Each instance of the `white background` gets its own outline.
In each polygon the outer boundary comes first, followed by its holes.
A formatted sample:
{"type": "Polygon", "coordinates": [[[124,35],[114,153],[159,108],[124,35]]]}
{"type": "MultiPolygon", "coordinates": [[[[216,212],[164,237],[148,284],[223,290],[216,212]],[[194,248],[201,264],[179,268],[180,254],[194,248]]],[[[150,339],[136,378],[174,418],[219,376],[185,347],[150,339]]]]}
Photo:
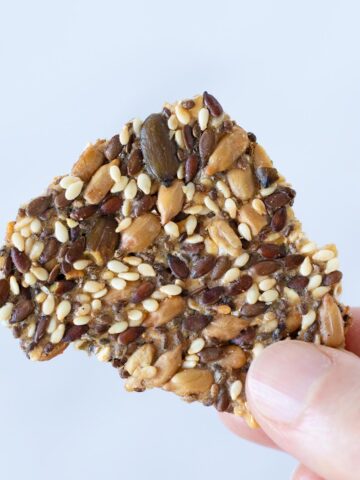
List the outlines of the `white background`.
{"type": "MultiPolygon", "coordinates": [[[[20,203],[40,194],[54,175],[66,173],[87,141],[115,134],[127,119],[160,110],[163,101],[184,98],[207,89],[221,101],[226,110],[246,128],[255,132],[281,170],[292,182],[298,192],[295,206],[307,232],[320,244],[333,241],[339,246],[344,274],[344,301],[351,304],[359,303],[359,138],[359,34],[357,1],[187,1],[44,1],[0,0],[0,204],[1,236],[8,220],[13,218],[20,203]]],[[[178,480],[186,478],[217,479],[288,479],[296,462],[285,455],[244,442],[225,430],[212,409],[186,404],[169,394],[154,391],[140,395],[124,393],[116,371],[72,350],[49,364],[33,364],[26,359],[7,330],[0,331],[0,477],[5,480],[141,479],[178,480]]]]}

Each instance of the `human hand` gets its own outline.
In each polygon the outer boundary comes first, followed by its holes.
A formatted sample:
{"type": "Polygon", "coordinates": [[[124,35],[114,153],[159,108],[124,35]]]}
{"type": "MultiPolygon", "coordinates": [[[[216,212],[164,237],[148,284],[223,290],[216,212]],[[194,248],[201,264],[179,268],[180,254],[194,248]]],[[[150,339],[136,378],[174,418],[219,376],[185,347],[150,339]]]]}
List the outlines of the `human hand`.
{"type": "Polygon", "coordinates": [[[246,392],[250,408],[262,429],[250,430],[242,419],[229,414],[221,414],[222,420],[236,434],[266,446],[283,449],[298,459],[301,463],[293,476],[293,480],[356,480],[360,479],[360,309],[352,310],[353,322],[347,334],[347,347],[352,353],[337,350],[296,341],[283,341],[268,347],[252,364],[247,377],[246,392]]]}

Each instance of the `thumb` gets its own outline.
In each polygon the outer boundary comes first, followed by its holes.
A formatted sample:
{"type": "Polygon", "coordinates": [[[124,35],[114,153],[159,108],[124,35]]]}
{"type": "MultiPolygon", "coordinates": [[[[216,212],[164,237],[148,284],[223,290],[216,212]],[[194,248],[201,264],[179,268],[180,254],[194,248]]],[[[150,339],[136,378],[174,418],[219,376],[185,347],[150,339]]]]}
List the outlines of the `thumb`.
{"type": "Polygon", "coordinates": [[[252,363],[247,380],[247,396],[252,413],[263,429],[277,444],[297,458],[310,469],[328,480],[359,480],[360,458],[360,359],[350,353],[296,341],[283,341],[269,347],[252,363]]]}

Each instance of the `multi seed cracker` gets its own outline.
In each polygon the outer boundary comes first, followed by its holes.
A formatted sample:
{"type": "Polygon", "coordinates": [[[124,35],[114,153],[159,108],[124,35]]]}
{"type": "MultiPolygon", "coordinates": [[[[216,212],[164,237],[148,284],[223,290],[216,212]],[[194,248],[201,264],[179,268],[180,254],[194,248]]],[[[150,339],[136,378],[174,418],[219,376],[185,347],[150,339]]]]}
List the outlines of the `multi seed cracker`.
{"type": "Polygon", "coordinates": [[[72,343],[79,349],[96,354],[99,360],[112,363],[124,379],[127,391],[138,391],[158,387],[176,393],[188,401],[198,400],[217,409],[242,415],[253,425],[253,419],[247,409],[243,385],[251,361],[269,344],[289,338],[340,348],[344,346],[344,329],[348,321],[348,310],[337,302],[341,278],[335,245],[319,248],[304,235],[292,209],[295,192],[278,172],[253,133],[248,133],[231,120],[214,97],[206,92],[192,99],[165,105],[161,114],[152,114],[143,122],[136,118],[109,140],[100,140],[86,148],[68,176],[55,178],[46,193],[20,209],[16,220],[8,225],[6,243],[0,253],[0,320],[11,329],[31,360],[48,360],[61,353],[72,343]]]}

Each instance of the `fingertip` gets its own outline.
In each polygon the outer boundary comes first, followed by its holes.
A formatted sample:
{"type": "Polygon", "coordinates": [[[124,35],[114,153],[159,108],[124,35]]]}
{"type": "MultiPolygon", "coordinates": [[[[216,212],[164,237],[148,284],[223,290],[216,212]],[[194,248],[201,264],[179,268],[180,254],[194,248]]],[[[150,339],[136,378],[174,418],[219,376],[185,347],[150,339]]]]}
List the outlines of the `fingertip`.
{"type": "Polygon", "coordinates": [[[308,468],[301,464],[295,469],[291,480],[324,480],[324,478],[319,476],[313,472],[308,469],[308,468]]]}

